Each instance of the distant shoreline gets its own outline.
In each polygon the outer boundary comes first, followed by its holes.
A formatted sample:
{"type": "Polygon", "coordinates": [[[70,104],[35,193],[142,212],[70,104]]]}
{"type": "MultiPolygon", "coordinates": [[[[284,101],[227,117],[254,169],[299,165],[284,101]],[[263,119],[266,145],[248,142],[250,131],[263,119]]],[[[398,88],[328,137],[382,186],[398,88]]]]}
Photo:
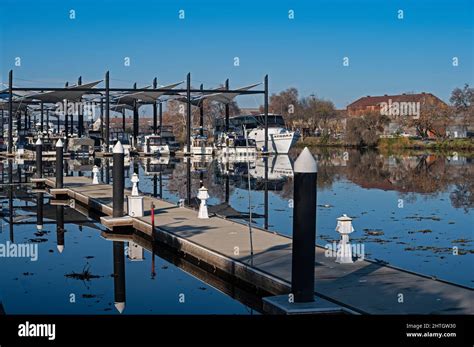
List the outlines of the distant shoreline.
{"type": "MultiPolygon", "coordinates": [[[[447,155],[463,155],[474,156],[474,139],[459,139],[431,140],[419,140],[401,137],[397,138],[389,138],[379,139],[377,145],[373,148],[387,154],[403,151],[429,151],[441,153],[447,155]],[[453,154],[453,151],[458,152],[453,154]]],[[[342,140],[338,140],[332,139],[325,141],[320,137],[307,137],[297,142],[296,147],[298,148],[302,148],[306,146],[310,147],[345,148],[350,148],[355,149],[368,147],[360,147],[347,144],[342,140]]]]}

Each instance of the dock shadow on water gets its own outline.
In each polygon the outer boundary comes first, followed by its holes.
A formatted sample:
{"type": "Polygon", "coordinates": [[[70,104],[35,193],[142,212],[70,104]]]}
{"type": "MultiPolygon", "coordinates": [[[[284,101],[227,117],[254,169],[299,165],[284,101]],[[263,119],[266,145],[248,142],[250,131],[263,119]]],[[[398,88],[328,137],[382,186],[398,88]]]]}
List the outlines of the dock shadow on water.
{"type": "MultiPolygon", "coordinates": [[[[56,202],[46,193],[38,193],[28,181],[34,171],[34,162],[4,161],[1,166],[1,214],[0,243],[6,246],[12,244],[36,244],[38,251],[37,262],[26,256],[4,257],[0,258],[0,298],[6,313],[23,314],[46,313],[65,314],[257,314],[262,311],[261,297],[265,295],[240,284],[230,283],[217,274],[213,275],[196,264],[178,256],[164,246],[134,234],[112,235],[92,216],[77,206],[70,207],[68,202],[56,202]],[[13,180],[9,184],[9,171],[13,180]]],[[[473,286],[472,268],[474,257],[472,228],[474,200],[474,165],[471,158],[436,154],[416,153],[385,155],[375,152],[331,149],[318,152],[318,184],[317,245],[325,247],[339,241],[339,235],[335,230],[337,218],[345,213],[352,218],[355,230],[351,235],[351,242],[364,245],[365,258],[469,287],[473,286]]],[[[209,213],[247,224],[251,218],[253,225],[290,236],[292,228],[293,161],[297,153],[249,162],[227,161],[221,158],[210,160],[185,160],[177,158],[131,159],[126,176],[126,187],[131,188],[130,178],[134,170],[138,170],[140,178],[139,188],[141,192],[178,204],[181,199],[194,202],[201,184],[209,190],[209,213]],[[191,177],[191,198],[186,187],[188,166],[191,177]]],[[[104,159],[67,160],[66,170],[68,175],[90,177],[94,163],[99,166],[101,181],[113,181],[104,159]]],[[[340,286],[361,281],[368,271],[360,271],[337,280],[340,286]]],[[[45,162],[44,173],[54,171],[45,162]]]]}

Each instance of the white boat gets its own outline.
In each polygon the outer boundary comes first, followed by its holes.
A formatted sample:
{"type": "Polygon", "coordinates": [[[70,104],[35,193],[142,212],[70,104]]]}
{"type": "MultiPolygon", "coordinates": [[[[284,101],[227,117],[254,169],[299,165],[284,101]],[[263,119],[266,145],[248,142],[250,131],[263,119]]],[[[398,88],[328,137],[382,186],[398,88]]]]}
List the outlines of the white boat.
{"type": "Polygon", "coordinates": [[[144,137],[143,152],[147,155],[152,155],[169,156],[171,151],[169,145],[165,144],[161,144],[163,140],[160,135],[156,135],[152,134],[153,135],[147,135],[144,137]]]}
{"type": "Polygon", "coordinates": [[[214,155],[214,148],[209,142],[207,134],[206,136],[203,129],[199,133],[191,136],[190,155],[187,149],[187,145],[184,146],[184,154],[187,155],[210,156],[214,155]]]}
{"type": "Polygon", "coordinates": [[[111,153],[113,152],[113,148],[117,142],[119,139],[124,149],[125,158],[130,156],[131,146],[130,135],[126,133],[115,133],[114,135],[110,141],[109,146],[109,152],[111,153]]]}
{"type": "MultiPolygon", "coordinates": [[[[266,152],[280,154],[287,154],[292,146],[297,142],[300,136],[298,132],[287,129],[282,116],[280,115],[268,114],[268,148],[266,152]]],[[[256,142],[257,148],[261,151],[265,151],[265,138],[264,115],[258,115],[260,116],[255,116],[259,125],[255,128],[248,130],[248,138],[252,139],[256,142]]]]}
{"type": "MultiPolygon", "coordinates": [[[[296,143],[300,136],[298,132],[287,129],[282,115],[272,114],[268,114],[268,149],[265,149],[265,115],[262,114],[258,115],[243,115],[230,118],[229,123],[229,128],[236,132],[242,132],[245,127],[248,139],[255,141],[256,146],[259,151],[267,152],[277,154],[287,154],[292,146],[296,143]]],[[[224,131],[225,125],[223,119],[220,119],[216,122],[215,131],[218,137],[224,131]]]]}
{"type": "Polygon", "coordinates": [[[179,150],[181,146],[180,147],[180,143],[176,140],[173,130],[173,126],[160,126],[159,129],[159,135],[160,135],[162,139],[164,144],[168,145],[171,153],[173,153],[179,150]]]}

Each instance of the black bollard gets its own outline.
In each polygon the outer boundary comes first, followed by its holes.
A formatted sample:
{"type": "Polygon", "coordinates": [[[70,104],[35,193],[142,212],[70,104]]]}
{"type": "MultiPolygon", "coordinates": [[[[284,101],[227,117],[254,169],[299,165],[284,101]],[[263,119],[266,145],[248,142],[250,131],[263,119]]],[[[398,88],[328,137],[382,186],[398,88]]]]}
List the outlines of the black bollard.
{"type": "Polygon", "coordinates": [[[42,178],[43,173],[42,162],[43,162],[42,157],[42,152],[43,154],[42,147],[42,142],[40,138],[38,138],[38,140],[36,142],[36,177],[38,178],[42,178]]]}
{"type": "Polygon", "coordinates": [[[110,184],[110,163],[109,159],[106,159],[105,162],[106,162],[105,165],[105,180],[106,184],[110,184]]]}
{"type": "Polygon", "coordinates": [[[56,143],[56,188],[63,188],[63,143],[61,139],[59,139],[56,143]]]}
{"type": "Polygon", "coordinates": [[[124,150],[122,145],[119,140],[113,148],[113,218],[122,217],[124,214],[124,150]]]}
{"type": "Polygon", "coordinates": [[[293,223],[292,271],[292,291],[295,302],[310,302],[314,301],[314,283],[315,279],[314,274],[315,255],[317,192],[317,163],[309,150],[305,148],[297,159],[294,165],[294,200],[293,223]]]}

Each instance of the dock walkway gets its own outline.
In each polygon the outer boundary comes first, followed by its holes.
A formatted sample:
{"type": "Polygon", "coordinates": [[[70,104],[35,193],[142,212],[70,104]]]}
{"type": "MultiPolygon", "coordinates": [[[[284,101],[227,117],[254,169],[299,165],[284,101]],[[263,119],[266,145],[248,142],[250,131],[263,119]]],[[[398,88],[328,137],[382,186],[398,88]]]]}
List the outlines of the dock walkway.
{"type": "MultiPolygon", "coordinates": [[[[214,216],[209,219],[197,219],[197,211],[175,205],[153,197],[145,196],[145,216],[140,218],[124,218],[124,223],[148,235],[152,233],[150,211],[152,199],[155,206],[155,238],[165,243],[176,250],[190,255],[243,281],[276,295],[291,293],[291,269],[292,239],[276,233],[253,227],[251,240],[248,226],[237,222],[214,216]]],[[[474,295],[472,289],[445,282],[366,260],[358,261],[352,264],[337,264],[334,258],[326,257],[324,248],[316,246],[315,281],[315,295],[357,312],[371,314],[473,314],[474,295]]],[[[46,178],[45,183],[53,194],[66,194],[72,199],[108,216],[112,216],[112,185],[101,184],[93,186],[89,177],[64,177],[64,189],[55,190],[55,178],[46,178]]],[[[102,218],[102,223],[106,225],[106,219],[102,218]]],[[[126,189],[125,194],[131,194],[126,189]]]]}

